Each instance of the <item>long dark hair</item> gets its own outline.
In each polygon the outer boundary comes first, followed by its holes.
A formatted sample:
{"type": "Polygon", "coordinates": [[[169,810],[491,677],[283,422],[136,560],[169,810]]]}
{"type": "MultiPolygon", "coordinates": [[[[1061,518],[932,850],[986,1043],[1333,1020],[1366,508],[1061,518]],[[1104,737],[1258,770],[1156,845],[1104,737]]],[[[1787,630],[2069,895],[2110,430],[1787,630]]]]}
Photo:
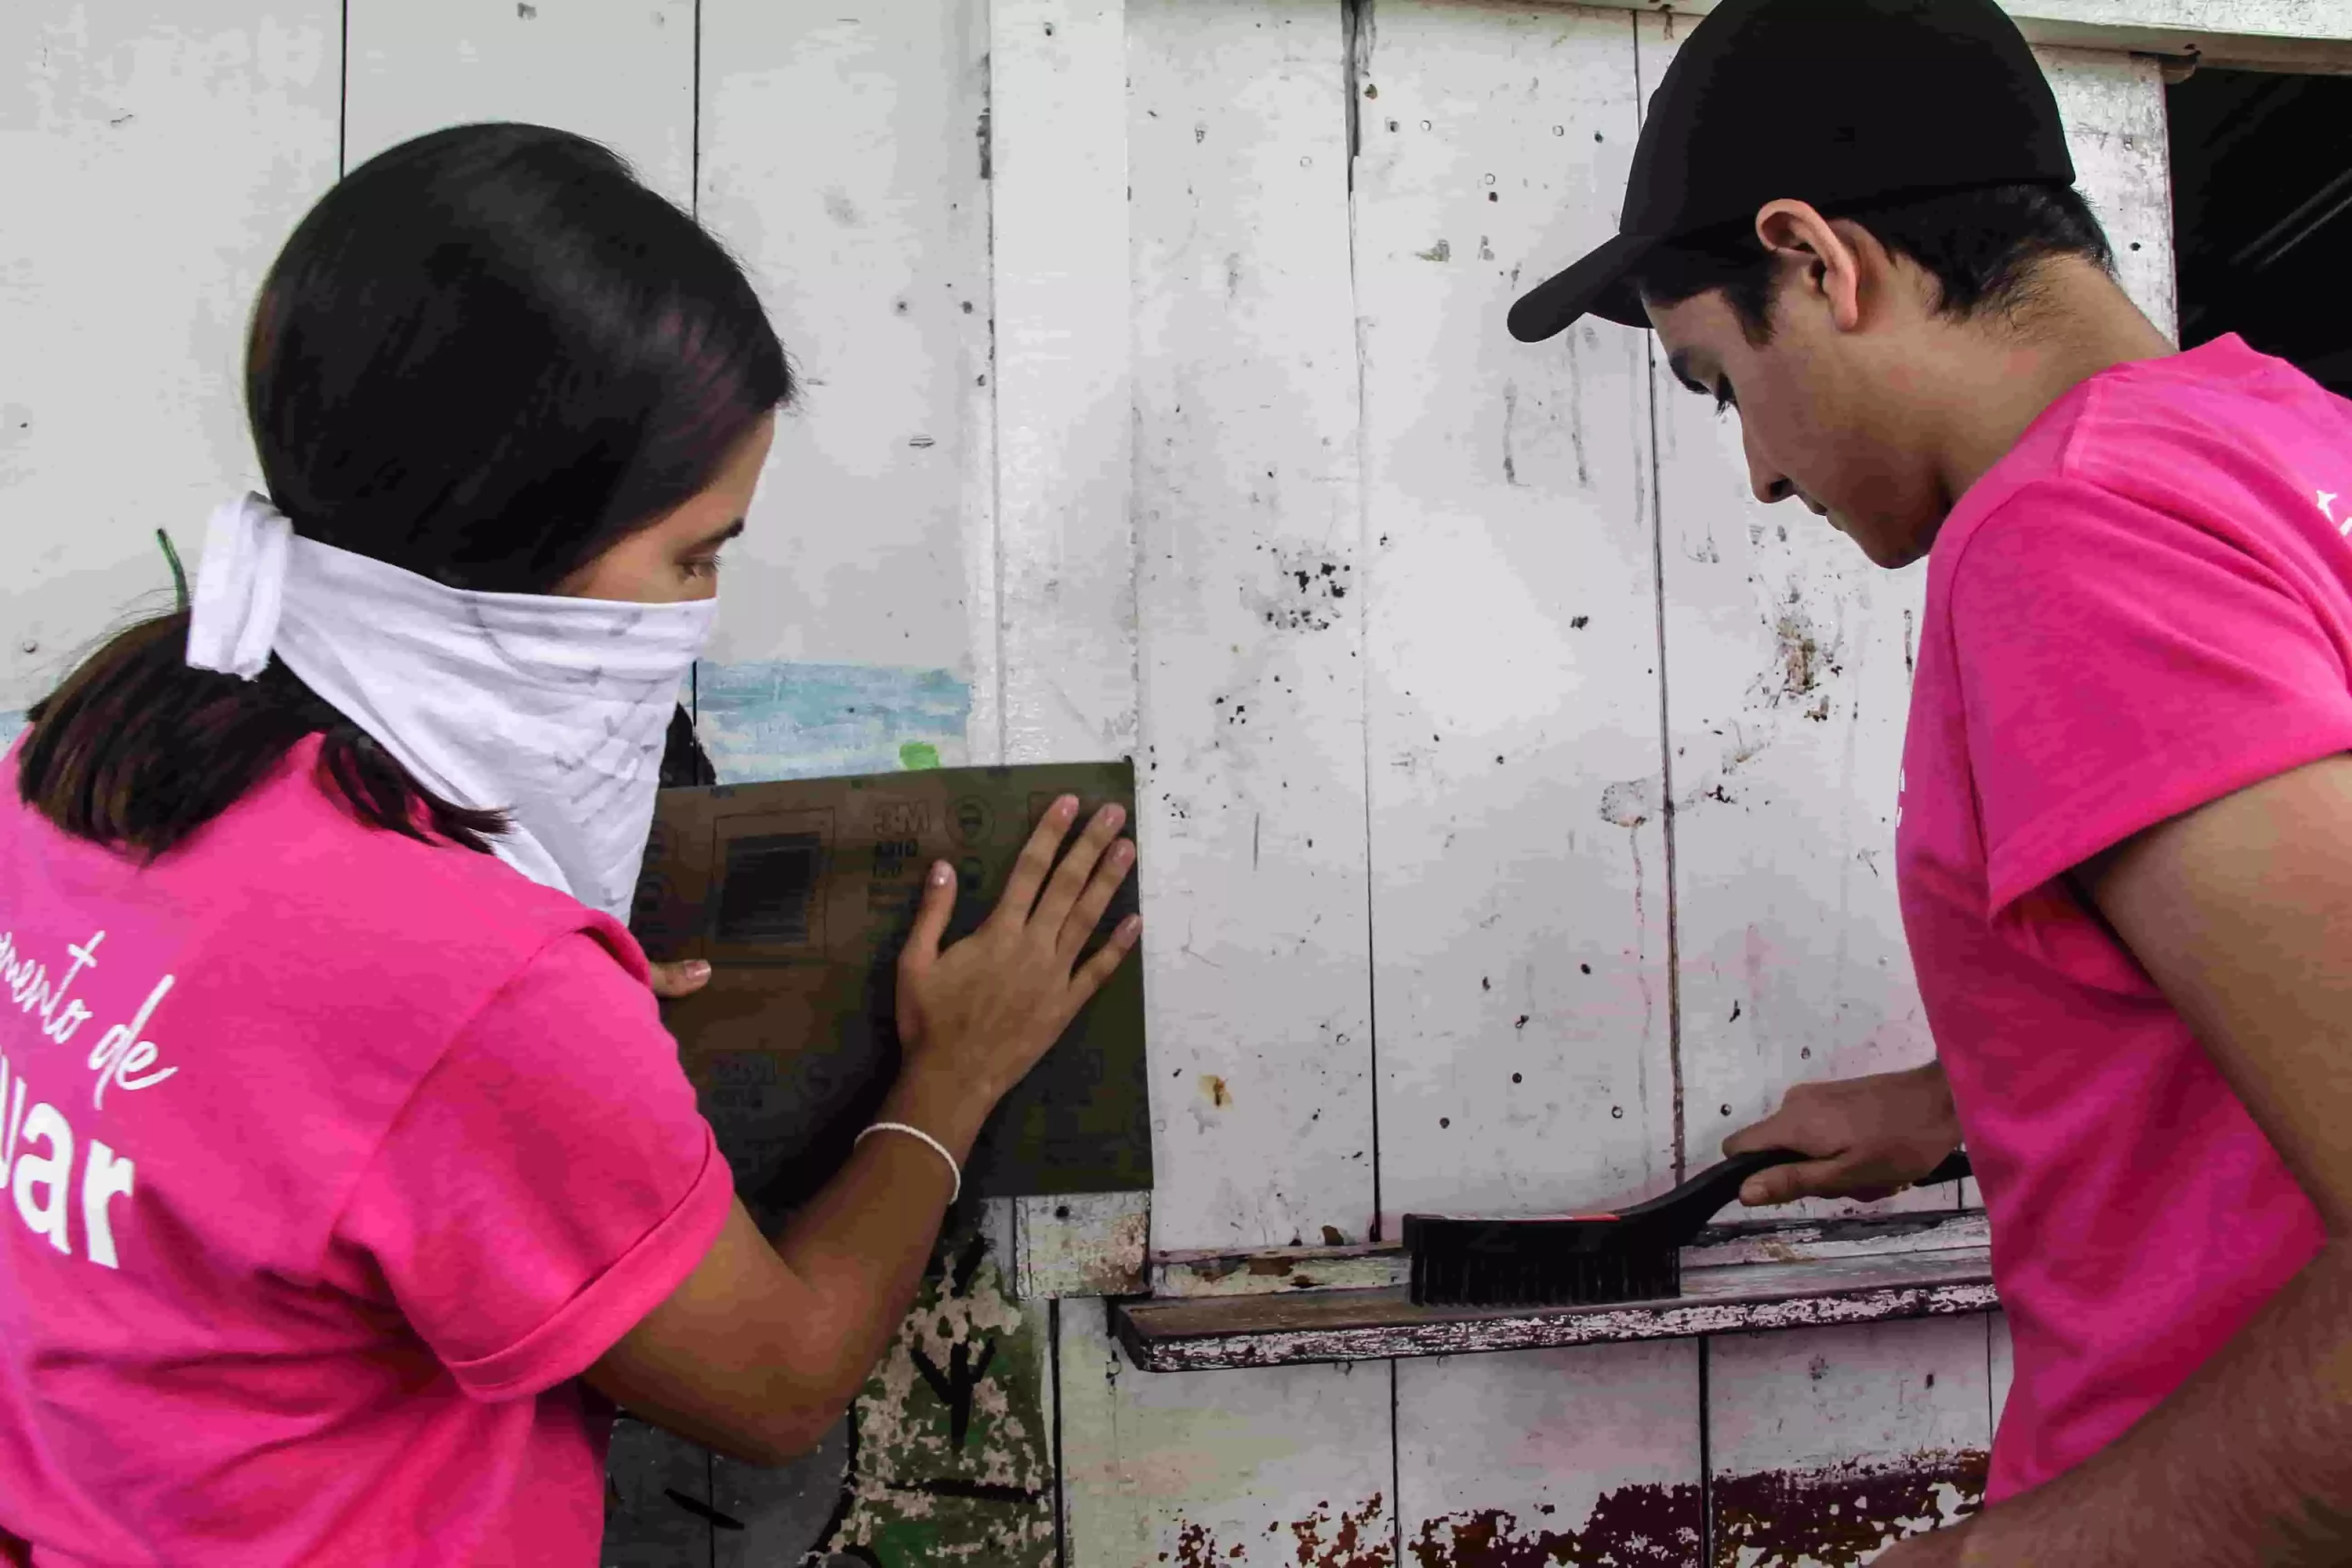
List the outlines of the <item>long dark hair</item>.
{"type": "MultiPolygon", "coordinates": [[[[246,396],[268,494],[300,535],[471,591],[545,592],[608,547],[709,486],[729,455],[796,390],[787,357],[742,269],[719,243],[603,146],[568,132],[522,124],[473,124],[433,132],[379,154],[333,186],[295,229],[261,287],[247,342],[246,396]]],[[[186,611],[144,621],[111,639],[32,710],[19,765],[22,799],[71,834],[155,857],[183,841],[254,786],[303,736],[324,731],[320,777],[364,822],[421,839],[420,811],[435,835],[481,850],[506,819],[441,800],[277,660],[255,682],[185,665],[186,611]]]]}

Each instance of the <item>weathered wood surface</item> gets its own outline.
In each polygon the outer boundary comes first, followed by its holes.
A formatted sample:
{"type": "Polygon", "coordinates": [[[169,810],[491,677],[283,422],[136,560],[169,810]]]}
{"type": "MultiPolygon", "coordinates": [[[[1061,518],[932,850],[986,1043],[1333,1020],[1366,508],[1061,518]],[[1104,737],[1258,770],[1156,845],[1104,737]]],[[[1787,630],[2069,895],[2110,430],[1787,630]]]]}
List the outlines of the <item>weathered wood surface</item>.
{"type": "Polygon", "coordinates": [[[2167,108],[2160,68],[2155,60],[2067,49],[2045,48],[2035,51],[2060,106],[2081,189],[2093,206],[2115,250],[2119,279],[2126,293],[2167,335],[2178,339],[2177,271],[2173,239],[2167,108]]]}
{"type": "Polygon", "coordinates": [[[1409,1209],[1551,1209],[1643,1194],[1672,1184],[1677,1159],[1664,819],[1639,784],[1659,771],[1658,650],[1642,336],[1594,322],[1539,349],[1514,342],[1501,322],[1517,292],[1610,234],[1636,122],[1630,17],[1410,0],[1378,6],[1358,94],[1355,248],[1365,389],[1373,956],[1379,1037],[1383,1234],[1409,1209]]]}
{"type": "Polygon", "coordinates": [[[1103,1303],[1083,1300],[1062,1307],[1060,1384],[1066,1563],[1073,1568],[1136,1568],[1170,1563],[1181,1568],[1229,1568],[1235,1563],[1295,1563],[1305,1568],[1395,1568],[1395,1460],[1390,1432],[1394,1387],[1388,1365],[1267,1367],[1244,1377],[1216,1373],[1144,1374],[1130,1365],[1109,1334],[1103,1303]]]}
{"type": "MultiPolygon", "coordinates": [[[[516,121],[561,128],[601,141],[632,163],[645,182],[682,207],[693,202],[696,0],[648,0],[624,8],[561,4],[486,4],[481,0],[352,0],[349,22],[345,167],[349,169],[411,137],[451,125],[487,121],[516,121]]],[[[728,8],[713,3],[705,9],[722,16],[728,8]]]]}
{"type": "Polygon", "coordinates": [[[1699,1563],[1703,1525],[1699,1346],[1690,1341],[1524,1352],[1494,1357],[1443,1358],[1398,1363],[1399,1399],[1419,1416],[1399,1437],[1398,1473],[1404,1542],[1401,1561],[1425,1568],[1516,1568],[1543,1564],[1586,1564],[1613,1568],[1687,1568],[1699,1563]],[[1464,1377],[1465,1370],[1507,1369],[1509,1376],[1464,1377]]]}
{"type": "Polygon", "coordinates": [[[1724,1568],[1853,1568],[1894,1540],[1962,1520],[1980,1505],[1990,1439],[1986,1394],[1985,1319],[1973,1317],[1849,1325],[1801,1335],[1733,1335],[1706,1342],[1711,1475],[1708,1563],[1724,1568]]]}
{"type": "Polygon", "coordinates": [[[1281,1296],[1129,1301],[1111,1305],[1122,1343],[1139,1368],[1163,1372],[1463,1353],[1816,1326],[1987,1310],[1996,1304],[1987,1248],[1956,1247],[1929,1252],[1717,1266],[1686,1272],[1681,1295],[1670,1300],[1534,1310],[1414,1307],[1402,1288],[1298,1292],[1281,1296]]]}
{"type": "MultiPolygon", "coordinates": [[[[908,9],[738,0],[703,0],[698,215],[744,262],[803,380],[798,405],[784,416],[743,536],[730,545],[707,664],[747,669],[783,660],[966,671],[975,644],[964,607],[971,475],[990,452],[973,383],[990,372],[990,237],[980,129],[988,100],[989,5],[971,0],[908,9]]],[[[757,752],[790,751],[789,737],[758,735],[761,713],[705,720],[706,746],[757,752]]],[[[614,12],[610,26],[622,38],[635,23],[614,12]]],[[[1112,754],[1066,747],[1064,759],[1112,754]]]]}
{"type": "Polygon", "coordinates": [[[245,330],[259,281],[294,224],[336,177],[341,14],[334,0],[300,0],[262,10],[240,0],[86,6],[47,0],[0,5],[0,158],[8,196],[0,218],[0,478],[10,516],[12,569],[0,576],[0,735],[116,626],[173,607],[173,580],[155,530],[166,529],[193,574],[210,510],[260,480],[242,410],[245,330]]]}
{"type": "MultiPolygon", "coordinates": [[[[1339,9],[1321,0],[1136,0],[1126,7],[1125,101],[1067,114],[1056,134],[1108,152],[1120,143],[1133,199],[1114,214],[1131,238],[1118,278],[1132,280],[1134,571],[1141,712],[1138,767],[1155,1133],[1151,1243],[1165,1248],[1364,1242],[1374,1221],[1374,1142],[1363,728],[1366,635],[1357,353],[1348,223],[1347,36],[1339,9]]],[[[1391,1384],[1385,1367],[1290,1369],[1244,1389],[1213,1379],[1149,1379],[1122,1365],[1095,1302],[1066,1302],[1062,1311],[1063,1489],[1072,1564],[1224,1563],[1234,1548],[1317,1564],[1384,1563],[1392,1535],[1391,1384]]],[[[1066,597],[1029,613],[1084,611],[1066,597]]]]}
{"type": "Polygon", "coordinates": [[[1015,1199],[1009,1202],[1013,1257],[1012,1289],[1024,1300],[1109,1296],[1139,1293],[1148,1289],[1147,1256],[1151,1211],[1150,1193],[1122,1193],[1015,1199]]]}
{"type": "Polygon", "coordinates": [[[1297,0],[1139,0],[1129,7],[1125,121],[1134,282],[1136,568],[1144,712],[1137,775],[1146,837],[1146,949],[1156,1129],[1153,1233],[1161,1247],[1272,1246],[1368,1236],[1374,1188],[1363,752],[1364,613],[1355,323],[1349,307],[1342,31],[1330,6],[1297,0]]]}
{"type": "MultiPolygon", "coordinates": [[[[1866,1215],[1833,1220],[1804,1219],[1736,1223],[1706,1227],[1681,1253],[1685,1269],[1763,1262],[1796,1262],[1990,1247],[1990,1225],[1981,1211],[1866,1215]]],[[[1410,1279],[1410,1257],[1400,1243],[1349,1247],[1272,1249],[1240,1252],[1193,1251],[1160,1254],[1151,1260],[1151,1295],[1160,1299],[1285,1294],[1290,1291],[1375,1289],[1404,1286],[1410,1279]]]]}

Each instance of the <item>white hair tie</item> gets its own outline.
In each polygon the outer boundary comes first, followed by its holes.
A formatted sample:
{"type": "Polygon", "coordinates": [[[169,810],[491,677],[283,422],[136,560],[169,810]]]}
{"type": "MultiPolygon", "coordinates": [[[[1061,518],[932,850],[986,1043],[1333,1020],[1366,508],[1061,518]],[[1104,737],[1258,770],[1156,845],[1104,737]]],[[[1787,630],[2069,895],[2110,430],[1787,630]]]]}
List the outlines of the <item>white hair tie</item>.
{"type": "Polygon", "coordinates": [[[241,499],[225,503],[213,511],[190,608],[186,661],[190,667],[234,674],[249,681],[257,678],[268,663],[283,611],[285,585],[293,537],[290,521],[260,494],[249,492],[241,499]]]}

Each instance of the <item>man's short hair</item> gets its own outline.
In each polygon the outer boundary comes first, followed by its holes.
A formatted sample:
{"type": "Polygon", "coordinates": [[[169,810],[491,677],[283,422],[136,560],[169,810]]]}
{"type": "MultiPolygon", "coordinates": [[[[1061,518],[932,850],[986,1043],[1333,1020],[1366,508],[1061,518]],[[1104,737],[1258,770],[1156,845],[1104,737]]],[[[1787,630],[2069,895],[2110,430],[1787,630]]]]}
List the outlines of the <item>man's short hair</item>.
{"type": "MultiPolygon", "coordinates": [[[[2080,256],[2114,276],[2113,248],[2085,199],[2071,185],[2033,182],[1872,201],[1822,209],[1824,218],[1846,218],[1868,231],[1889,251],[1906,258],[1930,274],[1939,289],[1937,312],[1963,321],[1991,310],[2012,311],[2028,301],[2035,263],[2057,256],[2080,256]]],[[[1750,220],[1678,239],[1651,254],[1638,270],[1639,291],[1649,303],[1670,308],[1714,289],[1723,292],[1749,342],[1760,347],[1771,338],[1770,306],[1775,271],[1750,220]]]]}

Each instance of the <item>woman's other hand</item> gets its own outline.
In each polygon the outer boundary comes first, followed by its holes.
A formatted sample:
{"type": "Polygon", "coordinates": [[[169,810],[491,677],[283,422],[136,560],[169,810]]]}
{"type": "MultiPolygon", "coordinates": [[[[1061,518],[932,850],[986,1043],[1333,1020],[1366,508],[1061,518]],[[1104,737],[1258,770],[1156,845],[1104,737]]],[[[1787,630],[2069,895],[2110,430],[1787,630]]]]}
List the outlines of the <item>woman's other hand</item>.
{"type": "Polygon", "coordinates": [[[709,963],[699,959],[672,963],[651,963],[650,967],[649,985],[658,998],[672,999],[692,994],[708,984],[711,971],[709,963]]]}

